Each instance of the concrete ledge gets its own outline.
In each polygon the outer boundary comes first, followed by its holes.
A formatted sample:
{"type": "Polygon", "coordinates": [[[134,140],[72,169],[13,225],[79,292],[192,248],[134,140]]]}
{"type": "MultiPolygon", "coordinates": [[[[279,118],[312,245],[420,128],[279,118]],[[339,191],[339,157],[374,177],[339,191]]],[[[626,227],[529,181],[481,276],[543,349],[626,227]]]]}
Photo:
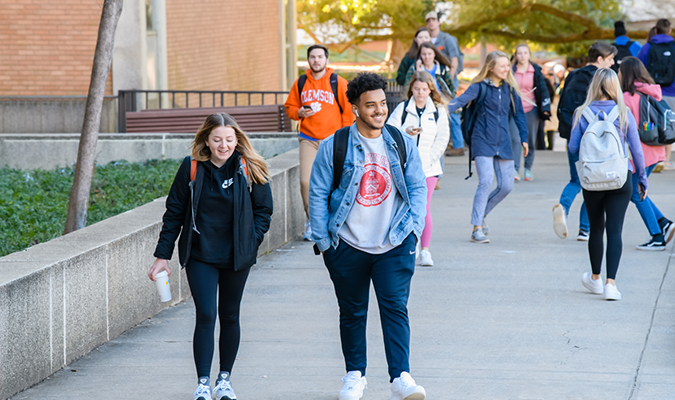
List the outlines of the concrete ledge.
{"type": "MultiPolygon", "coordinates": [[[[70,234],[19,252],[0,258],[0,399],[5,399],[41,381],[66,365],[167,307],[184,300],[190,295],[185,274],[178,264],[176,251],[170,264],[173,272],[170,278],[173,301],[161,304],[153,283],[147,279],[147,270],[154,260],[152,256],[157,240],[165,207],[163,198],[70,234]]],[[[298,153],[297,149],[268,160],[272,173],[271,186],[274,198],[274,211],[270,230],[260,247],[259,256],[284,244],[302,233],[305,217],[300,194],[298,171],[298,153]]]]}
{"type": "MultiPolygon", "coordinates": [[[[0,134],[0,167],[5,166],[18,169],[50,169],[72,165],[76,162],[80,133],[71,134],[0,134]],[[32,157],[25,157],[28,153],[32,157]]],[[[96,163],[106,164],[112,161],[125,160],[131,162],[136,162],[159,158],[174,159],[181,159],[189,154],[189,147],[195,134],[156,134],[152,133],[144,134],[99,134],[96,163]]],[[[297,133],[291,132],[249,133],[253,147],[266,158],[270,158],[298,147],[297,133]]]]}

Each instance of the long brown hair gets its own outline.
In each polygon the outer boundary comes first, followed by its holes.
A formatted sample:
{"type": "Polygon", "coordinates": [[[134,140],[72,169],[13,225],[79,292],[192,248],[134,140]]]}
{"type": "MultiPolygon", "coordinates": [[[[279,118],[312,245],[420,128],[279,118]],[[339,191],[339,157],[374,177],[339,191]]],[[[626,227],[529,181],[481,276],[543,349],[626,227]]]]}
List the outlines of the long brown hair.
{"type": "Polygon", "coordinates": [[[211,152],[206,143],[210,134],[215,128],[222,127],[229,127],[233,129],[237,140],[237,144],[235,148],[241,155],[246,164],[248,173],[253,183],[260,184],[267,183],[271,177],[266,163],[263,157],[258,154],[252,146],[248,137],[240,127],[234,118],[230,115],[224,112],[209,115],[206,119],[194,138],[191,148],[192,157],[198,161],[208,161],[211,157],[211,152]]]}
{"type": "Polygon", "coordinates": [[[639,59],[634,57],[625,57],[621,62],[619,69],[621,87],[624,92],[628,92],[633,96],[636,92],[635,82],[639,82],[647,84],[655,84],[655,83],[651,76],[639,59]]]}
{"type": "Polygon", "coordinates": [[[440,62],[438,63],[444,65],[448,68],[452,67],[450,63],[442,54],[435,45],[431,42],[423,42],[419,47],[415,60],[421,59],[421,52],[423,48],[427,48],[433,50],[435,54],[435,61],[440,62]]]}
{"type": "Polygon", "coordinates": [[[412,90],[414,83],[418,81],[426,83],[429,87],[430,91],[430,96],[434,104],[434,105],[438,106],[442,104],[446,104],[438,90],[437,90],[435,81],[431,74],[426,71],[415,71],[410,82],[407,93],[407,98],[410,99],[414,96],[412,90]]]}
{"type": "Polygon", "coordinates": [[[419,47],[415,39],[416,39],[419,34],[424,31],[425,31],[429,34],[430,38],[431,36],[429,29],[425,27],[420,27],[417,31],[414,36],[411,47],[409,49],[406,54],[410,59],[414,61],[419,52],[419,47]]]}

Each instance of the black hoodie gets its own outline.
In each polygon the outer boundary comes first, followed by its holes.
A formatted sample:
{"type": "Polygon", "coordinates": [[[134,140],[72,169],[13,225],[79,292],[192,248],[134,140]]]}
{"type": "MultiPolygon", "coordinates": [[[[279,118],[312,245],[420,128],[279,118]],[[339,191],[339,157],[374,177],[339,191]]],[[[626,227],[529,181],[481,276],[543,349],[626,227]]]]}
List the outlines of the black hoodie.
{"type": "MultiPolygon", "coordinates": [[[[239,153],[231,157],[235,167],[232,185],[232,209],[222,212],[228,212],[232,219],[231,228],[223,227],[226,231],[221,234],[216,232],[217,237],[209,237],[207,241],[209,247],[231,246],[232,264],[236,271],[251,267],[255,263],[258,248],[269,228],[273,209],[273,201],[269,183],[249,185],[239,153]]],[[[191,157],[186,157],[178,170],[166,201],[166,211],[162,219],[163,224],[158,243],[154,254],[156,258],[171,259],[176,239],[180,236],[178,246],[180,263],[184,267],[188,264],[195,244],[193,237],[197,235],[205,235],[208,230],[202,231],[207,226],[198,226],[205,208],[210,208],[202,203],[202,193],[209,193],[212,186],[215,194],[218,174],[209,175],[205,172],[209,167],[210,161],[197,162],[197,173],[194,181],[190,182],[191,157]]],[[[220,189],[223,182],[221,178],[220,189]]]]}
{"type": "Polygon", "coordinates": [[[562,138],[569,139],[571,131],[574,113],[577,108],[583,104],[586,99],[587,93],[591,82],[598,68],[593,65],[588,65],[571,72],[565,80],[564,86],[560,96],[557,112],[557,117],[559,121],[559,125],[558,129],[559,133],[562,138]]]}
{"type": "Polygon", "coordinates": [[[233,183],[239,154],[236,152],[219,168],[211,162],[204,162],[204,183],[202,187],[199,205],[199,211],[195,216],[195,226],[200,233],[192,235],[191,257],[203,262],[217,264],[231,269],[233,261],[233,247],[232,240],[221,240],[226,237],[233,238],[233,183]]]}

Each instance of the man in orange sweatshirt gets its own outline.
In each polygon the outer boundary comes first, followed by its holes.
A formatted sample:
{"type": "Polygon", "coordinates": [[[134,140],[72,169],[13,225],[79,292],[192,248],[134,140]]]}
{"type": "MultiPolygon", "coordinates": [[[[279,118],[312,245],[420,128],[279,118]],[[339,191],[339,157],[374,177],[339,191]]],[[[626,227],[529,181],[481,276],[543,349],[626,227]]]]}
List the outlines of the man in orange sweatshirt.
{"type": "MultiPolygon", "coordinates": [[[[304,208],[308,218],[308,200],[309,184],[312,167],[320,142],[342,127],[349,126],[355,121],[346,95],[347,87],[347,80],[335,74],[333,68],[327,68],[329,52],[325,46],[317,44],[309,47],[307,55],[309,68],[294,84],[285,103],[287,113],[291,119],[299,120],[299,140],[300,184],[304,208]]],[[[311,227],[307,221],[304,237],[306,241],[311,239],[311,227]]]]}

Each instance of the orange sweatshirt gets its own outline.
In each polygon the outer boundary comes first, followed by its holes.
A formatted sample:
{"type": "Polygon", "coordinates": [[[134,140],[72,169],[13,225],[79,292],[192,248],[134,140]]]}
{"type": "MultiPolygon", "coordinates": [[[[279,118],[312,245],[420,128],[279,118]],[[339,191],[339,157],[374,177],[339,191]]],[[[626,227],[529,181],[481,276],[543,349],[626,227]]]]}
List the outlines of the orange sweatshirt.
{"type": "Polygon", "coordinates": [[[355,119],[351,110],[351,105],[347,99],[346,93],[347,89],[347,81],[338,75],[338,99],[336,100],[330,85],[330,75],[335,71],[331,68],[326,68],[326,74],[319,80],[314,79],[309,68],[306,73],[307,79],[304,85],[302,94],[298,94],[298,80],[293,84],[285,105],[288,114],[291,119],[300,120],[299,131],[304,135],[321,140],[331,135],[340,128],[351,125],[355,119]],[[312,116],[300,119],[297,112],[304,105],[310,106],[316,113],[312,116]],[[337,100],[344,110],[341,116],[337,100]]]}

